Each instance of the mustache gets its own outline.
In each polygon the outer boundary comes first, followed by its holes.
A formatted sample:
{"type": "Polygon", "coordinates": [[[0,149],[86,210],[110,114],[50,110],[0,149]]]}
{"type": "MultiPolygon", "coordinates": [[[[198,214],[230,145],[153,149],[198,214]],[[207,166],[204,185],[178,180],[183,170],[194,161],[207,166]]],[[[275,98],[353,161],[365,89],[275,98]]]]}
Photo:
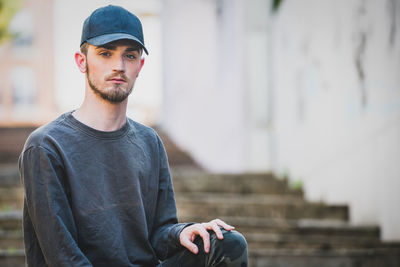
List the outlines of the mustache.
{"type": "Polygon", "coordinates": [[[121,78],[126,81],[128,80],[128,78],[125,74],[124,72],[117,72],[106,76],[105,79],[108,80],[115,78],[121,78]]]}

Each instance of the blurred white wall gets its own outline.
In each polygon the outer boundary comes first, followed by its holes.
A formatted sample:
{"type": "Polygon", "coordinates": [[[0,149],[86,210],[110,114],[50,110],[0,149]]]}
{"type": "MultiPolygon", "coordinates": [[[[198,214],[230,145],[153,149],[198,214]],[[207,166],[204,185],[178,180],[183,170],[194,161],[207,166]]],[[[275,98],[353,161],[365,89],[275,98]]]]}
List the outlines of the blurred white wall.
{"type": "Polygon", "coordinates": [[[314,200],[324,200],[330,203],[350,203],[352,221],[358,223],[379,223],[382,227],[383,239],[400,239],[400,213],[397,206],[400,201],[400,22],[400,1],[395,0],[381,1],[367,0],[338,1],[320,0],[295,1],[285,0],[273,21],[273,41],[272,60],[274,68],[273,82],[275,95],[275,130],[277,153],[277,165],[273,168],[280,172],[288,171],[293,178],[303,180],[307,196],[314,200]]]}
{"type": "Polygon", "coordinates": [[[177,0],[164,0],[162,9],[163,59],[164,64],[163,73],[163,126],[179,145],[191,152],[199,163],[210,170],[218,172],[235,172],[247,170],[267,170],[269,166],[267,107],[264,101],[267,96],[267,51],[264,46],[266,45],[267,25],[264,11],[268,10],[268,1],[223,0],[219,1],[211,0],[202,1],[196,0],[181,1],[177,0]],[[264,10],[257,11],[258,3],[264,10]]]}
{"type": "Polygon", "coordinates": [[[379,224],[382,228],[382,237],[386,240],[400,240],[400,214],[396,205],[400,202],[400,65],[400,0],[377,1],[373,0],[330,1],[326,0],[284,0],[276,13],[271,12],[271,1],[264,0],[190,0],[186,1],[164,0],[162,12],[163,56],[163,102],[162,123],[170,135],[184,148],[190,151],[203,166],[212,171],[227,171],[231,172],[272,170],[279,174],[289,174],[290,179],[303,181],[307,199],[349,204],[352,223],[379,224]]]}

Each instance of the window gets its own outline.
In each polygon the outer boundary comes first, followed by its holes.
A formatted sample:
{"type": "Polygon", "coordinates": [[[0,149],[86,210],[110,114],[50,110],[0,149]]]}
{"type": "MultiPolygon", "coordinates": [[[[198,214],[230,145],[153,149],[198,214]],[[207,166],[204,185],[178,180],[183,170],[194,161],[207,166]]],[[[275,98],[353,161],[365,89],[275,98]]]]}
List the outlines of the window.
{"type": "Polygon", "coordinates": [[[10,72],[10,81],[13,93],[14,110],[18,112],[19,110],[24,111],[27,109],[31,109],[35,103],[36,85],[36,81],[33,69],[28,67],[14,67],[10,72]]]}
{"type": "Polygon", "coordinates": [[[11,22],[10,21],[9,31],[13,36],[13,48],[17,48],[28,47],[32,46],[34,38],[34,20],[33,15],[31,11],[26,9],[23,9],[15,14],[15,15],[11,22]]]}

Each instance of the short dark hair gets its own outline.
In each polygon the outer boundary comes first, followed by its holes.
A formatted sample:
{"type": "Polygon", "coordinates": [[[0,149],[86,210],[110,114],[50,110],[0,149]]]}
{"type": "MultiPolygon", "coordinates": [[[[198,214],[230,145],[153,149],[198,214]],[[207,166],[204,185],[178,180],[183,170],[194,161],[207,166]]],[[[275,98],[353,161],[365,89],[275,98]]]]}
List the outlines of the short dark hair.
{"type": "Polygon", "coordinates": [[[82,54],[83,53],[86,57],[87,55],[88,50],[88,46],[89,46],[87,42],[85,42],[80,46],[80,50],[82,54]]]}

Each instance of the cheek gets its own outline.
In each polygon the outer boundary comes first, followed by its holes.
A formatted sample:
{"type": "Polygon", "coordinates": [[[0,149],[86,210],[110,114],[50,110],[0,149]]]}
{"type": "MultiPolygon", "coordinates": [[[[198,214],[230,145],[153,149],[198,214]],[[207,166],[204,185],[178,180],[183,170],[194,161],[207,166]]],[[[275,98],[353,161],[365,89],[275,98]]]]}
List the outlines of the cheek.
{"type": "Polygon", "coordinates": [[[91,78],[97,80],[103,78],[103,75],[104,77],[106,73],[106,69],[105,71],[103,66],[103,69],[101,64],[93,64],[93,61],[92,64],[90,62],[87,66],[87,68],[89,72],[91,78]]]}
{"type": "Polygon", "coordinates": [[[137,68],[136,66],[134,67],[133,67],[128,70],[127,69],[126,75],[133,81],[135,80],[139,73],[140,69],[141,68],[137,68]]]}

